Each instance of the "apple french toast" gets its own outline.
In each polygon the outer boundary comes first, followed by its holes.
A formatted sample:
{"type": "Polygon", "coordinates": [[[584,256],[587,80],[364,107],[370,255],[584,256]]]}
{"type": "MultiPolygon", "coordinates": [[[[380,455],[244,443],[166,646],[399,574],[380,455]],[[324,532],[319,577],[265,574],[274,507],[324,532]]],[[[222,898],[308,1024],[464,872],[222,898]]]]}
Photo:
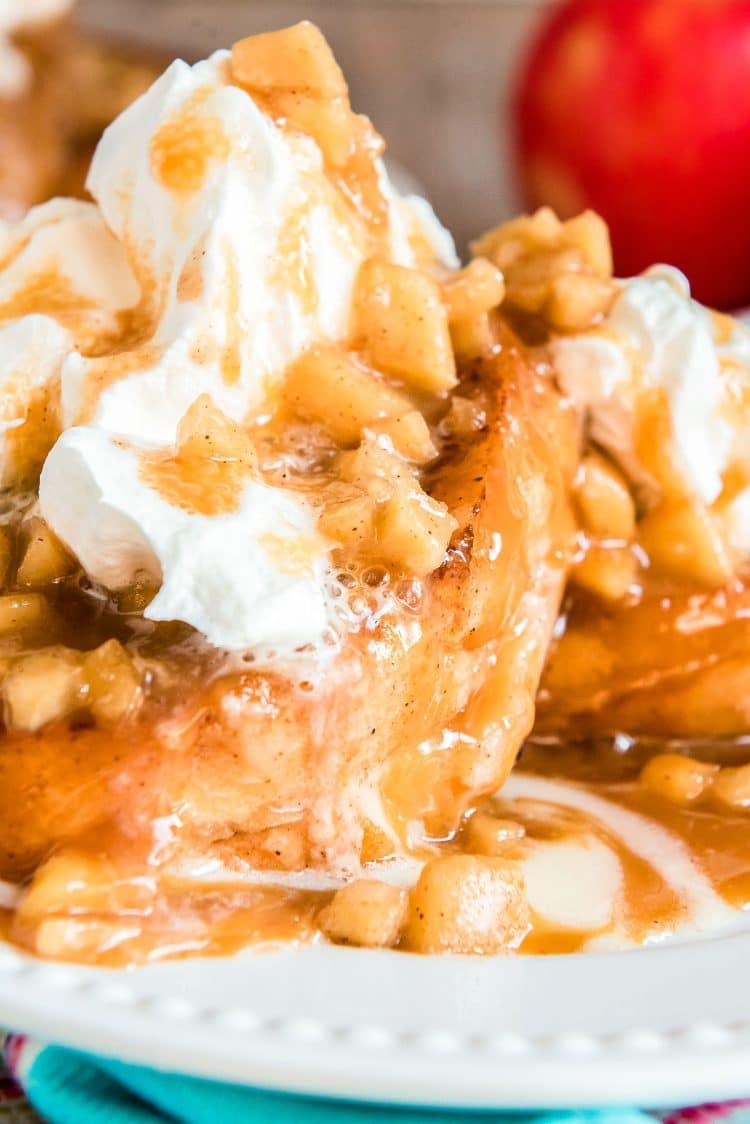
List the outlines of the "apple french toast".
{"type": "Polygon", "coordinates": [[[118,964],[323,936],[338,943],[432,952],[570,951],[646,941],[656,933],[722,922],[750,899],[750,822],[742,815],[750,772],[724,762],[583,752],[576,739],[598,733],[731,733],[741,729],[747,500],[747,332],[691,302],[681,275],[662,266],[628,282],[614,279],[607,227],[591,212],[563,223],[545,209],[482,235],[465,267],[425,200],[398,194],[381,159],[383,143],[368,119],[351,111],[345,79],[319,30],[305,24],[243,40],[192,67],[177,61],[102,136],[86,183],[94,203],[56,198],[0,231],[0,578],[0,914],[7,937],[39,956],[118,964]],[[692,855],[695,880],[674,878],[673,849],[692,855]],[[509,777],[536,717],[536,736],[509,777]]]}

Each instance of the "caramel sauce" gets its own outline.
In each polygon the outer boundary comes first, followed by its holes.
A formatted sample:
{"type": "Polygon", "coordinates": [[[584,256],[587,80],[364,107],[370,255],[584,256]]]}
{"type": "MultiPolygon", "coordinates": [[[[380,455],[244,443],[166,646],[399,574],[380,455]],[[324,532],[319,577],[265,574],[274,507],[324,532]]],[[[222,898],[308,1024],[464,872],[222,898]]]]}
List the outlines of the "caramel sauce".
{"type": "Polygon", "coordinates": [[[89,424],[94,416],[99,399],[104,391],[121,380],[150,368],[159,362],[165,350],[165,344],[143,343],[130,349],[126,348],[113,353],[90,359],[88,364],[82,402],[77,419],[77,424],[89,424]]]}
{"type": "Polygon", "coordinates": [[[368,118],[351,112],[348,96],[324,100],[319,103],[304,97],[299,101],[286,90],[258,90],[247,88],[240,82],[260,108],[270,116],[279,128],[312,136],[318,143],[323,153],[326,174],[337,195],[345,201],[347,207],[362,223],[370,240],[372,254],[383,248],[389,233],[389,204],[381,189],[376,162],[386,147],[368,118]],[[335,135],[330,145],[325,143],[333,131],[335,135]],[[331,145],[336,153],[332,157],[331,145]]]}
{"type": "Polygon", "coordinates": [[[295,294],[305,315],[312,316],[317,312],[319,296],[315,275],[311,244],[307,227],[310,213],[310,202],[306,201],[289,209],[279,231],[274,268],[272,272],[272,283],[283,291],[295,294]]]}
{"type": "Polygon", "coordinates": [[[207,366],[217,361],[219,350],[218,346],[215,340],[208,337],[195,339],[190,347],[189,355],[192,362],[199,366],[207,366]]]}
{"type": "Polygon", "coordinates": [[[242,342],[244,327],[240,320],[240,292],[239,271],[234,250],[230,245],[226,247],[226,270],[225,274],[227,339],[220,355],[220,369],[224,382],[231,385],[238,381],[242,372],[242,342]]]}
{"type": "Polygon", "coordinates": [[[583,952],[592,934],[583,931],[558,929],[546,926],[542,920],[535,918],[532,924],[532,929],[522,942],[518,949],[519,953],[526,955],[570,955],[583,952]]]}
{"type": "MultiPolygon", "coordinates": [[[[35,486],[45,459],[59,434],[59,386],[53,385],[32,391],[24,403],[24,419],[23,424],[8,428],[4,434],[4,466],[0,484],[4,484],[7,477],[19,488],[35,486]]],[[[8,402],[12,412],[16,413],[15,402],[8,402]]],[[[23,384],[22,375],[19,379],[19,389],[23,384]]]]}
{"type": "Polygon", "coordinates": [[[381,189],[374,158],[382,153],[384,146],[382,141],[365,118],[357,118],[361,123],[352,153],[342,167],[331,167],[327,169],[329,178],[364,223],[370,234],[374,248],[380,248],[387,237],[389,228],[389,210],[388,203],[381,189]]]}
{"type": "Polygon", "coordinates": [[[231,149],[231,142],[219,119],[204,112],[202,106],[211,91],[199,91],[176,115],[165,122],[153,136],[150,146],[151,169],[155,179],[167,190],[181,196],[193,195],[201,189],[214,165],[229,157],[231,149]]]}
{"type": "Polygon", "coordinates": [[[158,362],[166,351],[166,345],[154,343],[152,339],[168,293],[166,287],[161,285],[141,257],[136,246],[126,237],[124,241],[128,260],[140,287],[140,296],[137,304],[117,314],[111,327],[104,330],[100,327],[95,331],[79,337],[76,341],[77,347],[88,360],[84,387],[76,424],[89,424],[93,417],[101,394],[109,387],[132,374],[147,370],[158,362]]]}
{"type": "Polygon", "coordinates": [[[193,456],[172,452],[155,451],[139,454],[139,474],[142,480],[155,490],[166,502],[189,513],[210,516],[231,514],[238,509],[248,474],[248,466],[240,460],[193,456]]]}
{"type": "Polygon", "coordinates": [[[5,254],[0,256],[0,272],[6,272],[21,255],[31,242],[31,235],[29,234],[19,238],[9,246],[5,254]]]}
{"type": "MultiPolygon", "coordinates": [[[[501,795],[491,806],[504,816],[508,816],[525,827],[527,840],[551,842],[575,839],[583,830],[599,840],[616,856],[623,880],[619,895],[620,925],[631,941],[641,943],[657,934],[675,929],[687,911],[679,895],[662,875],[602,823],[576,810],[550,805],[542,813],[537,809],[528,810],[523,802],[505,801],[501,795]]],[[[579,951],[592,939],[606,934],[611,926],[591,931],[584,928],[560,927],[540,916],[535,916],[530,932],[521,945],[521,951],[528,954],[549,954],[566,950],[564,945],[569,942],[571,951],[579,951]]],[[[637,802],[630,804],[621,791],[613,787],[594,785],[592,790],[619,806],[636,809],[637,802]]],[[[667,827],[661,814],[663,810],[660,803],[646,817],[667,827]]],[[[556,780],[564,779],[556,772],[551,774],[556,780]]]]}
{"type": "MultiPolygon", "coordinates": [[[[719,807],[707,797],[691,805],[681,805],[651,792],[637,782],[638,773],[650,756],[661,749],[660,743],[635,742],[626,750],[619,749],[613,740],[597,743],[530,743],[524,751],[520,767],[537,775],[570,780],[668,830],[671,835],[682,842],[719,895],[735,908],[746,909],[750,904],[750,814],[719,807]]],[[[695,754],[699,759],[734,765],[750,757],[750,745],[706,741],[696,745],[695,754]]],[[[627,890],[630,908],[643,926],[656,919],[662,920],[663,908],[636,882],[627,890]]],[[[628,879],[632,879],[632,861],[624,855],[623,868],[628,879]]]]}
{"type": "Polygon", "coordinates": [[[0,302],[0,321],[19,319],[24,316],[32,314],[48,315],[70,330],[74,336],[79,330],[83,314],[90,312],[96,307],[90,300],[75,292],[69,279],[59,273],[56,269],[50,267],[38,271],[28,276],[21,287],[7,300],[0,302]]]}
{"type": "Polygon", "coordinates": [[[193,249],[185,262],[177,280],[176,293],[178,301],[188,303],[195,302],[200,299],[204,291],[204,283],[202,269],[202,260],[206,253],[205,241],[193,249]]]}
{"type": "Polygon", "coordinates": [[[26,926],[22,917],[5,914],[0,925],[8,939],[41,955],[110,967],[121,967],[168,959],[181,959],[192,956],[231,956],[249,947],[268,948],[312,941],[318,936],[317,916],[330,899],[331,893],[290,890],[279,887],[228,882],[181,882],[177,879],[164,879],[157,893],[142,895],[140,903],[129,910],[107,910],[106,894],[91,894],[87,902],[72,912],[48,913],[37,926],[26,926]]]}

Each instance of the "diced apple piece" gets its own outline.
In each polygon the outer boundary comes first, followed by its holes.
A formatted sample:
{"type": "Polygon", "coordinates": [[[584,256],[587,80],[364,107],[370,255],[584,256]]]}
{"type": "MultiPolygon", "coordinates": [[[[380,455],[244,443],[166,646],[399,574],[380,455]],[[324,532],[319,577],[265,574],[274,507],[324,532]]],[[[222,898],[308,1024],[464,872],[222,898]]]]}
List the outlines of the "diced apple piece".
{"type": "Polygon", "coordinates": [[[485,312],[466,320],[457,320],[451,323],[450,328],[451,341],[455,355],[463,361],[491,356],[498,346],[498,339],[489,314],[485,312]]]}
{"type": "Polygon", "coordinates": [[[408,413],[411,407],[409,400],[404,394],[387,384],[354,359],[336,348],[318,347],[305,352],[287,372],[284,390],[285,401],[299,416],[308,421],[317,421],[324,425],[340,445],[353,445],[359,443],[364,427],[380,419],[399,417],[408,413]]]}
{"type": "Polygon", "coordinates": [[[193,403],[179,422],[177,430],[176,451],[181,458],[206,458],[223,461],[235,461],[254,468],[257,462],[255,451],[249,436],[242,426],[230,419],[214,402],[209,394],[202,394],[193,403]]]}
{"type": "Polygon", "coordinates": [[[423,577],[437,569],[443,562],[450,539],[458,524],[446,507],[423,492],[416,481],[412,489],[399,489],[378,514],[377,527],[378,549],[384,560],[401,567],[409,573],[417,577],[423,577]]]}
{"type": "Polygon", "coordinates": [[[434,393],[444,393],[456,384],[455,362],[445,312],[437,283],[424,272],[371,258],[360,267],[355,292],[355,334],[375,368],[400,379],[419,390],[434,393]]]}
{"type": "Polygon", "coordinates": [[[541,316],[556,331],[578,331],[590,327],[607,311],[616,293],[612,280],[612,257],[607,228],[603,221],[592,212],[586,212],[562,224],[549,208],[542,208],[532,216],[522,216],[491,231],[474,245],[474,252],[485,255],[505,273],[507,302],[524,312],[541,316]]]}
{"type": "Polygon", "coordinates": [[[536,255],[549,251],[572,249],[579,253],[582,261],[593,273],[602,278],[612,277],[613,262],[608,227],[602,218],[593,211],[587,210],[563,223],[550,207],[542,207],[533,214],[520,216],[489,231],[472,245],[473,254],[487,257],[503,271],[526,255],[536,255]]]}
{"type": "Polygon", "coordinates": [[[237,83],[251,90],[268,93],[278,90],[302,92],[323,99],[346,98],[348,93],[345,79],[329,45],[320,30],[312,22],[304,21],[287,28],[256,35],[240,40],[233,45],[231,55],[232,76],[237,83]]]}
{"type": "Polygon", "coordinates": [[[441,565],[451,536],[458,525],[445,506],[429,496],[422,490],[414,472],[396,452],[371,435],[355,450],[339,454],[336,462],[341,480],[356,486],[376,507],[368,507],[360,501],[332,505],[321,519],[321,529],[332,537],[343,538],[356,545],[367,545],[367,536],[372,534],[371,552],[385,562],[401,568],[416,577],[424,576],[441,565]],[[374,513],[374,536],[372,523],[374,513]]]}
{"type": "Polygon", "coordinates": [[[370,497],[364,493],[360,493],[356,496],[336,502],[325,509],[319,519],[319,529],[328,538],[345,546],[360,549],[375,541],[375,507],[370,497]]]}
{"type": "Polygon", "coordinates": [[[704,762],[679,754],[657,754],[648,761],[641,771],[639,780],[643,786],[677,804],[689,804],[699,799],[716,778],[720,768],[716,765],[704,762]]]}
{"type": "Polygon", "coordinates": [[[521,866],[498,858],[463,855],[451,855],[431,860],[424,868],[412,893],[403,939],[404,946],[413,951],[427,953],[495,954],[516,946],[529,928],[529,913],[521,866]]]}
{"type": "Polygon", "coordinates": [[[22,924],[33,924],[46,915],[67,913],[72,909],[91,908],[92,898],[100,908],[102,889],[112,881],[112,872],[108,864],[97,857],[69,849],[53,856],[44,863],[35,874],[31,884],[19,907],[19,918],[22,924]]]}
{"type": "Polygon", "coordinates": [[[551,327],[560,332],[576,332],[588,329],[598,321],[609,311],[616,294],[616,290],[611,281],[584,272],[566,272],[554,278],[551,283],[544,308],[544,315],[551,327]]]}
{"type": "Polygon", "coordinates": [[[593,210],[586,210],[562,224],[561,242],[576,249],[581,253],[585,264],[599,277],[605,279],[611,278],[613,271],[613,257],[609,229],[603,218],[593,210]]]}
{"type": "Polygon", "coordinates": [[[57,618],[46,597],[40,593],[14,593],[0,595],[0,636],[17,636],[28,639],[36,635],[49,634],[57,630],[57,618]]]}
{"type": "Polygon", "coordinates": [[[414,481],[413,469],[394,451],[372,437],[366,437],[356,450],[340,453],[336,459],[336,465],[340,479],[359,488],[377,502],[388,500],[399,485],[411,485],[414,481]]]}
{"type": "Polygon", "coordinates": [[[488,231],[472,244],[471,249],[476,256],[485,256],[503,270],[528,253],[536,253],[557,247],[560,241],[563,224],[551,208],[543,206],[531,215],[522,215],[488,231]]]}
{"type": "Polygon", "coordinates": [[[367,430],[377,437],[384,436],[390,440],[396,452],[405,459],[417,465],[424,465],[437,458],[438,452],[431,438],[429,427],[423,415],[416,410],[412,410],[402,415],[382,420],[367,426],[367,430]]]}
{"type": "Polygon", "coordinates": [[[725,806],[737,810],[750,809],[750,766],[745,765],[737,767],[722,767],[711,788],[712,796],[725,806]]]}
{"type": "Polygon", "coordinates": [[[630,542],[635,532],[636,515],[634,502],[626,481],[621,472],[610,461],[600,454],[592,451],[583,456],[575,481],[575,498],[581,517],[584,530],[599,538],[616,539],[630,542]]]}
{"type": "Polygon", "coordinates": [[[318,143],[327,162],[335,167],[343,167],[357,148],[358,118],[351,112],[345,79],[324,36],[314,24],[303,22],[289,28],[251,37],[236,43],[232,49],[232,80],[260,99],[273,115],[310,136],[318,143]]]}
{"type": "Polygon", "coordinates": [[[451,402],[449,410],[445,417],[444,422],[452,436],[463,438],[468,438],[480,431],[485,427],[487,420],[486,411],[479,402],[454,394],[451,398],[451,402]]]}
{"type": "Polygon", "coordinates": [[[20,905],[18,915],[21,924],[34,924],[47,915],[77,913],[100,913],[126,911],[131,914],[142,912],[152,900],[153,891],[147,879],[119,880],[111,864],[104,858],[77,850],[70,849],[59,852],[46,861],[35,874],[30,886],[20,905]]]}
{"type": "Polygon", "coordinates": [[[94,718],[104,723],[113,724],[120,721],[137,708],[142,698],[141,682],[131,658],[118,640],[110,639],[96,649],[86,654],[83,660],[83,673],[88,686],[87,706],[94,718]]]}
{"type": "Polygon", "coordinates": [[[343,167],[352,154],[356,139],[357,119],[350,109],[346,100],[324,101],[305,94],[283,92],[274,96],[273,103],[274,112],[285,119],[295,128],[313,138],[319,146],[326,162],[337,167],[343,167]]]}
{"type": "Polygon", "coordinates": [[[506,855],[524,839],[526,832],[522,824],[481,811],[476,811],[469,820],[464,833],[466,849],[473,854],[488,856],[506,855]]]}
{"type": "Polygon", "coordinates": [[[650,559],[653,567],[676,579],[699,584],[711,588],[723,586],[733,575],[732,561],[717,518],[711,511],[698,501],[686,500],[673,502],[665,501],[648,513],[639,523],[639,540],[650,559]]]}
{"type": "Polygon", "coordinates": [[[392,947],[398,940],[406,915],[407,895],[405,890],[382,882],[360,879],[347,884],[339,890],[321,916],[321,925],[326,935],[335,943],[374,948],[392,947]]]}
{"type": "Polygon", "coordinates": [[[584,557],[574,568],[571,574],[571,579],[578,587],[588,590],[604,600],[613,602],[620,600],[627,595],[637,581],[638,569],[638,562],[631,550],[625,547],[609,547],[593,545],[589,548],[584,557]]]}
{"type": "Polygon", "coordinates": [[[543,252],[523,257],[508,267],[506,273],[509,302],[518,308],[529,313],[543,314],[550,296],[552,284],[559,275],[580,269],[581,263],[580,255],[573,249],[561,249],[543,252]]]}
{"type": "Polygon", "coordinates": [[[64,718],[81,707],[84,700],[85,688],[79,653],[69,649],[56,647],[33,652],[16,660],[6,674],[1,687],[7,727],[34,732],[50,722],[64,718]]]}
{"type": "Polygon", "coordinates": [[[505,285],[502,273],[495,265],[485,258],[479,257],[473,260],[464,268],[451,275],[441,286],[441,293],[450,323],[471,319],[496,307],[501,304],[505,294],[505,285]]]}
{"type": "Polygon", "coordinates": [[[22,586],[34,588],[44,586],[61,580],[76,569],[77,562],[42,518],[35,517],[30,520],[27,528],[28,540],[17,574],[17,583],[22,586]]]}

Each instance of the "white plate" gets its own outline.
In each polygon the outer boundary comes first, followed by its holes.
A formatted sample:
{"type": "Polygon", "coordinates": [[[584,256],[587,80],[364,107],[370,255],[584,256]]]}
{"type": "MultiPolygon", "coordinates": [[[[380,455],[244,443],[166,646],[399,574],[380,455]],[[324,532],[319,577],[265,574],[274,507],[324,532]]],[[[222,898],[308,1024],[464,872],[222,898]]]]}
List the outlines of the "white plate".
{"type": "Polygon", "coordinates": [[[36,962],[5,946],[0,947],[0,1023],[44,1038],[158,1068],[275,1089],[391,1103],[494,1108],[584,1107],[616,1103],[661,1106],[750,1094],[750,924],[735,934],[626,952],[543,958],[428,958],[322,946],[254,954],[232,959],[176,962],[127,972],[36,962]]]}

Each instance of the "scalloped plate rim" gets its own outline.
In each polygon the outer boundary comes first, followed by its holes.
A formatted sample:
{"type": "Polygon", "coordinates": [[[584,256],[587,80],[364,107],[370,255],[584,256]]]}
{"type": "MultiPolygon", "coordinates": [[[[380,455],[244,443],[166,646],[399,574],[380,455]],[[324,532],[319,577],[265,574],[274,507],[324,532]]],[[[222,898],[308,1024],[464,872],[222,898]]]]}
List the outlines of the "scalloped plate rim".
{"type": "Polygon", "coordinates": [[[0,944],[0,1018],[15,1029],[52,1041],[163,1070],[285,1092],[391,1104],[489,1109],[589,1107],[620,1104],[666,1105],[732,1098],[750,1094],[750,918],[742,918],[739,931],[628,951],[548,957],[426,958],[321,945],[254,953],[229,959],[189,959],[129,970],[96,969],[35,960],[0,944]]]}

